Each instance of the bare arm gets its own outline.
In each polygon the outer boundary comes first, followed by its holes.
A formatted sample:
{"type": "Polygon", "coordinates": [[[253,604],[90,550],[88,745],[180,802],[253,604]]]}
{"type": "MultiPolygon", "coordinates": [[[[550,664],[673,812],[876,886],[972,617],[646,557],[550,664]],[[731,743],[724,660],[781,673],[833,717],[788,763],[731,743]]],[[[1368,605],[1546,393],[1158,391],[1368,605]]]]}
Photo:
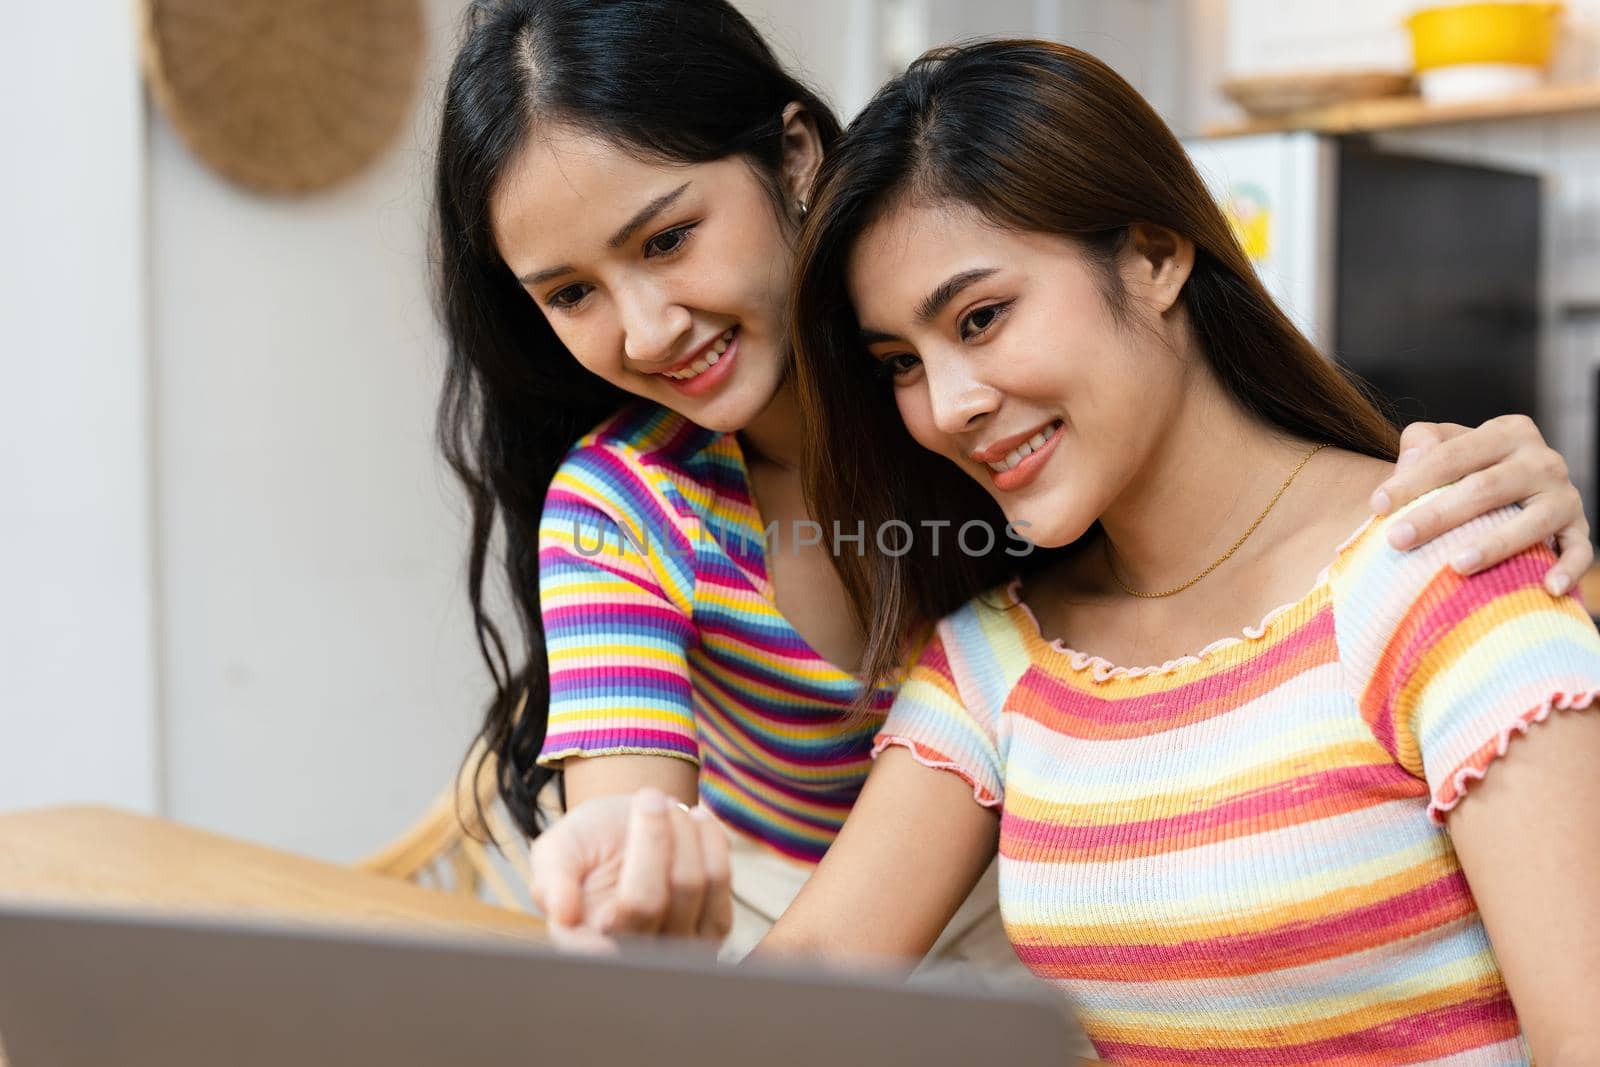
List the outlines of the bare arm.
{"type": "Polygon", "coordinates": [[[587,758],[571,757],[563,762],[564,781],[568,808],[575,808],[591,798],[623,794],[632,794],[645,787],[657,789],[675,801],[692,806],[698,802],[698,768],[688,761],[668,756],[646,755],[608,755],[587,758]]]}
{"type": "Polygon", "coordinates": [[[1600,876],[1600,710],[1556,711],[1547,722],[1532,726],[1526,736],[1514,737],[1505,757],[1496,761],[1449,815],[1450,834],[1535,1058],[1546,1067],[1594,1067],[1600,1060],[1600,930],[1600,876]]]}
{"type": "Polygon", "coordinates": [[[971,787],[955,775],[922,766],[903,748],[891,747],[878,759],[850,816],[817,870],[756,951],[763,955],[794,954],[839,958],[918,959],[929,950],[993,858],[998,840],[998,812],[975,803],[971,787]]]}

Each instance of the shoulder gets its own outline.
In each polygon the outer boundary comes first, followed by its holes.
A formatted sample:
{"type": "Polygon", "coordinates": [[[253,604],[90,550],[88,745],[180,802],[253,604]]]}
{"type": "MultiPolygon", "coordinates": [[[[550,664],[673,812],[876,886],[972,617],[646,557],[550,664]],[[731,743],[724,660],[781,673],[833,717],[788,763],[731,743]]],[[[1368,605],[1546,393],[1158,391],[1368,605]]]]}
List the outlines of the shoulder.
{"type": "Polygon", "coordinates": [[[1028,610],[1019,600],[1017,582],[1011,582],[980,594],[939,621],[918,665],[934,660],[967,707],[997,712],[1030,665],[1034,645],[1038,643],[1037,626],[1028,610]]]}
{"type": "Polygon", "coordinates": [[[1335,628],[1340,652],[1358,686],[1402,681],[1438,648],[1472,645],[1481,649],[1478,639],[1491,635],[1497,640],[1523,631],[1526,623],[1552,615],[1568,615],[1584,629],[1593,630],[1582,610],[1571,597],[1557,598],[1546,593],[1542,582],[1555,557],[1548,545],[1525,549],[1492,568],[1469,575],[1457,574],[1452,561],[1479,537],[1511,522],[1520,510],[1512,506],[1492,511],[1411,550],[1400,550],[1389,545],[1388,533],[1414,509],[1432,498],[1431,492],[1391,516],[1373,519],[1350,539],[1331,568],[1330,581],[1335,628]]]}
{"type": "Polygon", "coordinates": [[[1285,549],[1295,571],[1305,576],[1294,584],[1301,590],[1351,548],[1357,533],[1382,520],[1374,518],[1370,505],[1371,494],[1394,470],[1388,461],[1336,448],[1329,448],[1318,454],[1294,482],[1294,490],[1274,518],[1286,530],[1285,549]]]}
{"type": "MultiPolygon", "coordinates": [[[[1515,506],[1503,507],[1478,516],[1418,547],[1402,550],[1391,546],[1389,538],[1395,527],[1408,521],[1408,515],[1445,491],[1446,487],[1427,493],[1388,516],[1372,517],[1351,535],[1340,550],[1330,570],[1336,594],[1343,600],[1365,603],[1416,599],[1429,585],[1447,576],[1456,576],[1451,563],[1479,537],[1511,522],[1521,510],[1515,506]]],[[[1547,546],[1539,545],[1515,555],[1501,565],[1508,573],[1536,569],[1540,580],[1553,557],[1547,546]]]]}
{"type": "Polygon", "coordinates": [[[649,461],[668,462],[688,460],[713,445],[724,435],[697,425],[676,412],[651,402],[635,401],[601,423],[574,446],[575,453],[587,447],[609,448],[629,452],[649,461]]]}
{"type": "Polygon", "coordinates": [[[704,428],[659,405],[640,402],[629,405],[581,438],[568,452],[550,485],[545,506],[577,500],[604,510],[629,514],[673,512],[684,484],[701,481],[706,471],[726,465],[724,455],[734,448],[724,435],[704,428]]]}
{"type": "Polygon", "coordinates": [[[696,425],[677,413],[655,404],[636,401],[601,423],[575,443],[563,462],[562,469],[604,459],[608,459],[639,471],[654,470],[668,472],[692,466],[707,453],[717,451],[725,435],[696,425]]]}
{"type": "Polygon", "coordinates": [[[936,623],[896,698],[874,747],[876,752],[893,743],[909,748],[920,763],[956,773],[970,784],[980,804],[997,807],[1004,793],[1004,768],[1010,735],[1003,714],[1006,698],[1027,668],[1027,646],[1016,620],[1022,614],[1006,586],[975,598],[936,623]]]}

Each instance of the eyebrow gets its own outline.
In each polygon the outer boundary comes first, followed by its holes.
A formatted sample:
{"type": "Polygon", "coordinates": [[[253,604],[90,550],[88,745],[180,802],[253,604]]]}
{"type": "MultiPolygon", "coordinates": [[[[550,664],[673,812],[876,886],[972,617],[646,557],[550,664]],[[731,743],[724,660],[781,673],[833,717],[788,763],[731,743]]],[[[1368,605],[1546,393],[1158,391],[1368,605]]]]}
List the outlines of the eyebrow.
{"type": "MultiPolygon", "coordinates": [[[[937,286],[919,306],[916,312],[917,321],[924,324],[932,321],[966,287],[998,273],[998,268],[976,268],[955,274],[937,286]]],[[[903,340],[899,336],[870,329],[862,329],[859,336],[862,343],[866,345],[903,340]]]]}
{"type": "Polygon", "coordinates": [[[654,216],[675,202],[688,188],[691,182],[686,182],[673,190],[655,199],[645,206],[611,236],[607,243],[609,248],[616,249],[627,243],[637,230],[648,222],[654,216]]]}
{"type": "Polygon", "coordinates": [[[957,273],[938,285],[918,307],[916,317],[919,323],[927,324],[938,316],[951,301],[965,288],[975,283],[998,273],[998,268],[978,268],[957,273]]]}
{"type": "MultiPolygon", "coordinates": [[[[627,243],[630,238],[656,215],[674,203],[688,189],[692,182],[686,182],[673,190],[653,200],[636,213],[607,240],[607,247],[615,249],[627,243]]],[[[573,272],[574,268],[566,264],[519,276],[518,280],[525,286],[533,288],[557,277],[573,272]]]]}
{"type": "Polygon", "coordinates": [[[526,287],[535,288],[550,280],[573,272],[573,267],[564,264],[559,266],[520,276],[517,280],[526,287]]]}

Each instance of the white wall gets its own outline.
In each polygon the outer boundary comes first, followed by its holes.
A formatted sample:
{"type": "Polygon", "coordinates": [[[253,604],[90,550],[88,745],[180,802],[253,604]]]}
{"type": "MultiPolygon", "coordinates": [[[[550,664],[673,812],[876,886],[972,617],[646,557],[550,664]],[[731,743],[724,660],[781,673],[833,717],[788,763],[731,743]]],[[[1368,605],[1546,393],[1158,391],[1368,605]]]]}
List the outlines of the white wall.
{"type": "Polygon", "coordinates": [[[931,46],[980,37],[1023,36],[1056,39],[1095,53],[1135,85],[1181,133],[1192,123],[1190,58],[1208,52],[1191,48],[1191,34],[1220,34],[1221,19],[1209,15],[1223,0],[957,0],[817,0],[806,4],[775,0],[734,0],[788,64],[820,88],[846,121],[855,114],[878,86],[931,46]]]}
{"type": "Polygon", "coordinates": [[[880,10],[887,0],[810,0],[804,4],[788,0],[730,0],[752,22],[783,63],[824,96],[844,122],[855,114],[889,73],[878,51],[882,33],[880,10]]]}
{"type": "Polygon", "coordinates": [[[1181,0],[986,0],[981,4],[964,0],[918,0],[926,15],[927,41],[925,46],[988,37],[1039,37],[1060,41],[1091,53],[1114,69],[1140,92],[1172,123],[1181,109],[1182,66],[1187,54],[1177,33],[1185,14],[1181,0]]]}
{"type": "Polygon", "coordinates": [[[425,232],[433,122],[461,0],[430,0],[429,70],[412,124],[372,169],[325,193],[293,199],[267,198],[230,186],[195,161],[159,112],[152,115],[149,149],[150,229],[162,670],[165,697],[167,813],[183,821],[320,856],[351,860],[396,835],[447,782],[470,741],[488,681],[472,647],[461,576],[466,541],[458,494],[437,457],[431,432],[444,344],[430,309],[425,232]]]}
{"type": "Polygon", "coordinates": [[[151,812],[158,804],[158,730],[154,666],[149,493],[146,327],[143,300],[143,125],[131,4],[104,0],[65,24],[54,5],[18,5],[8,9],[0,44],[0,138],[7,161],[0,174],[7,249],[0,266],[0,558],[0,809],[89,800],[151,812]]]}

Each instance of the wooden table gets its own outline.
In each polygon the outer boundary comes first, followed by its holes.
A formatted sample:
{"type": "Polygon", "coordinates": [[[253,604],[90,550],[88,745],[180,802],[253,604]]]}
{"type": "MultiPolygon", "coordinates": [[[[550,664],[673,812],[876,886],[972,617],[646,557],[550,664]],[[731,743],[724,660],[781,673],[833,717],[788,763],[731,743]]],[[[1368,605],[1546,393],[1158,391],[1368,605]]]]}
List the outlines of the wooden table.
{"type": "Polygon", "coordinates": [[[108,808],[73,807],[0,814],[0,898],[105,905],[211,915],[257,915],[282,919],[447,932],[503,935],[532,941],[544,941],[544,923],[531,915],[194,829],[172,822],[108,808]]]}
{"type": "Polygon", "coordinates": [[[499,934],[542,941],[543,922],[531,915],[190,828],[170,821],[107,808],[73,807],[0,814],[0,897],[96,904],[211,914],[263,914],[292,919],[499,934]]]}

